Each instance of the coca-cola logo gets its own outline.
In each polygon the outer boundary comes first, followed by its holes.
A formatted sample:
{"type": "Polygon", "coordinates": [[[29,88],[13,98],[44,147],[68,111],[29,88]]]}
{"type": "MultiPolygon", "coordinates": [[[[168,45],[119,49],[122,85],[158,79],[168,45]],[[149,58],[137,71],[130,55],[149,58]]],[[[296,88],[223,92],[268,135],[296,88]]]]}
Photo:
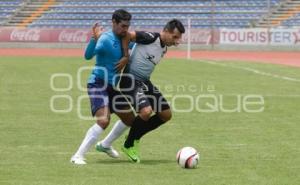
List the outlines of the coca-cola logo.
{"type": "Polygon", "coordinates": [[[40,30],[36,29],[14,29],[10,35],[10,40],[13,41],[39,41],[40,37],[40,30]]]}
{"type": "Polygon", "coordinates": [[[63,30],[59,35],[59,42],[87,42],[88,36],[89,31],[88,33],[88,31],[81,30],[73,31],[75,30],[69,31],[71,30],[67,31],[69,30],[63,30]]]}
{"type": "MultiPolygon", "coordinates": [[[[210,30],[191,30],[190,38],[191,42],[191,43],[208,44],[211,42],[212,34],[210,30]]],[[[185,43],[189,42],[188,41],[188,34],[184,34],[182,38],[182,41],[185,43]]]]}

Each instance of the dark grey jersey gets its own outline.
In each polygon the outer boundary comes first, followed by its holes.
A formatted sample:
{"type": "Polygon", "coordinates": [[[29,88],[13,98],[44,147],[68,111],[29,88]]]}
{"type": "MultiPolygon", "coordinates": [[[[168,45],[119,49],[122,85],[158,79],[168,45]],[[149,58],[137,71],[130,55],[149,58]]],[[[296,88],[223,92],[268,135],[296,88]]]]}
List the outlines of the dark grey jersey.
{"type": "Polygon", "coordinates": [[[131,74],[137,79],[142,81],[149,80],[151,75],[154,70],[155,66],[159,63],[161,59],[167,51],[167,47],[162,44],[160,38],[160,34],[158,33],[144,32],[136,32],[136,43],[131,52],[129,64],[126,71],[131,74]]]}

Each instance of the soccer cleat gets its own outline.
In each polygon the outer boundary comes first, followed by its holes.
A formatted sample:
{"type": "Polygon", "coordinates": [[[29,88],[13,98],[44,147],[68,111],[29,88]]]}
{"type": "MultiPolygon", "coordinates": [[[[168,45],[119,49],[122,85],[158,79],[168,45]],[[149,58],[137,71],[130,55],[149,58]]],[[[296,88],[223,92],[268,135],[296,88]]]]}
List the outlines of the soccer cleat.
{"type": "Polygon", "coordinates": [[[139,144],[140,140],[134,140],[134,146],[133,144],[134,151],[137,156],[139,156],[139,144]]]}
{"type": "Polygon", "coordinates": [[[119,157],[119,153],[112,147],[106,148],[101,145],[101,142],[98,142],[95,147],[97,151],[106,153],[107,155],[113,158],[117,158],[119,157]]]}
{"type": "Polygon", "coordinates": [[[83,165],[87,164],[85,161],[86,159],[82,157],[77,156],[73,156],[70,161],[72,163],[78,165],[83,165]]]}
{"type": "Polygon", "coordinates": [[[136,155],[136,151],[134,147],[131,147],[127,148],[123,146],[122,145],[122,150],[132,161],[136,163],[140,163],[140,160],[137,154],[136,155]]]}

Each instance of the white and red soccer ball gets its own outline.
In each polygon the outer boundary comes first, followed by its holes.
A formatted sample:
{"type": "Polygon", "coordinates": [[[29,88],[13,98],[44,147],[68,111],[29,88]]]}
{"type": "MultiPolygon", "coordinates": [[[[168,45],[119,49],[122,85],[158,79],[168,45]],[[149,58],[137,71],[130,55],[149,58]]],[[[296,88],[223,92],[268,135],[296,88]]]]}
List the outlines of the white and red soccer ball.
{"type": "Polygon", "coordinates": [[[195,149],[192,147],[185,147],[181,149],[180,149],[177,154],[176,159],[177,159],[177,163],[183,168],[188,168],[188,169],[192,168],[196,168],[197,164],[198,166],[199,158],[199,154],[196,149],[195,149]]]}

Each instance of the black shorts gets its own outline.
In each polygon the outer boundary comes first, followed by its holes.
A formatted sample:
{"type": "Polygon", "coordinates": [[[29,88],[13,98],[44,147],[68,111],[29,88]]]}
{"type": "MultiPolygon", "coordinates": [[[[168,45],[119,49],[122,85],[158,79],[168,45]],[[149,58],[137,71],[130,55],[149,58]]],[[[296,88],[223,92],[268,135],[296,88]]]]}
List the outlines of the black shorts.
{"type": "Polygon", "coordinates": [[[91,112],[94,117],[96,113],[100,108],[107,106],[108,106],[110,110],[111,113],[118,112],[122,111],[123,110],[128,107],[129,107],[129,104],[125,98],[120,92],[120,91],[115,90],[111,85],[107,84],[105,84],[103,80],[97,78],[95,82],[96,83],[89,83],[87,84],[88,94],[90,99],[91,107],[91,112]]]}
{"type": "Polygon", "coordinates": [[[143,108],[146,107],[151,106],[154,112],[161,112],[165,110],[170,109],[170,107],[167,101],[163,96],[159,90],[154,86],[150,80],[148,81],[140,81],[128,76],[124,76],[121,78],[120,85],[120,90],[137,113],[138,112],[143,108]]]}

